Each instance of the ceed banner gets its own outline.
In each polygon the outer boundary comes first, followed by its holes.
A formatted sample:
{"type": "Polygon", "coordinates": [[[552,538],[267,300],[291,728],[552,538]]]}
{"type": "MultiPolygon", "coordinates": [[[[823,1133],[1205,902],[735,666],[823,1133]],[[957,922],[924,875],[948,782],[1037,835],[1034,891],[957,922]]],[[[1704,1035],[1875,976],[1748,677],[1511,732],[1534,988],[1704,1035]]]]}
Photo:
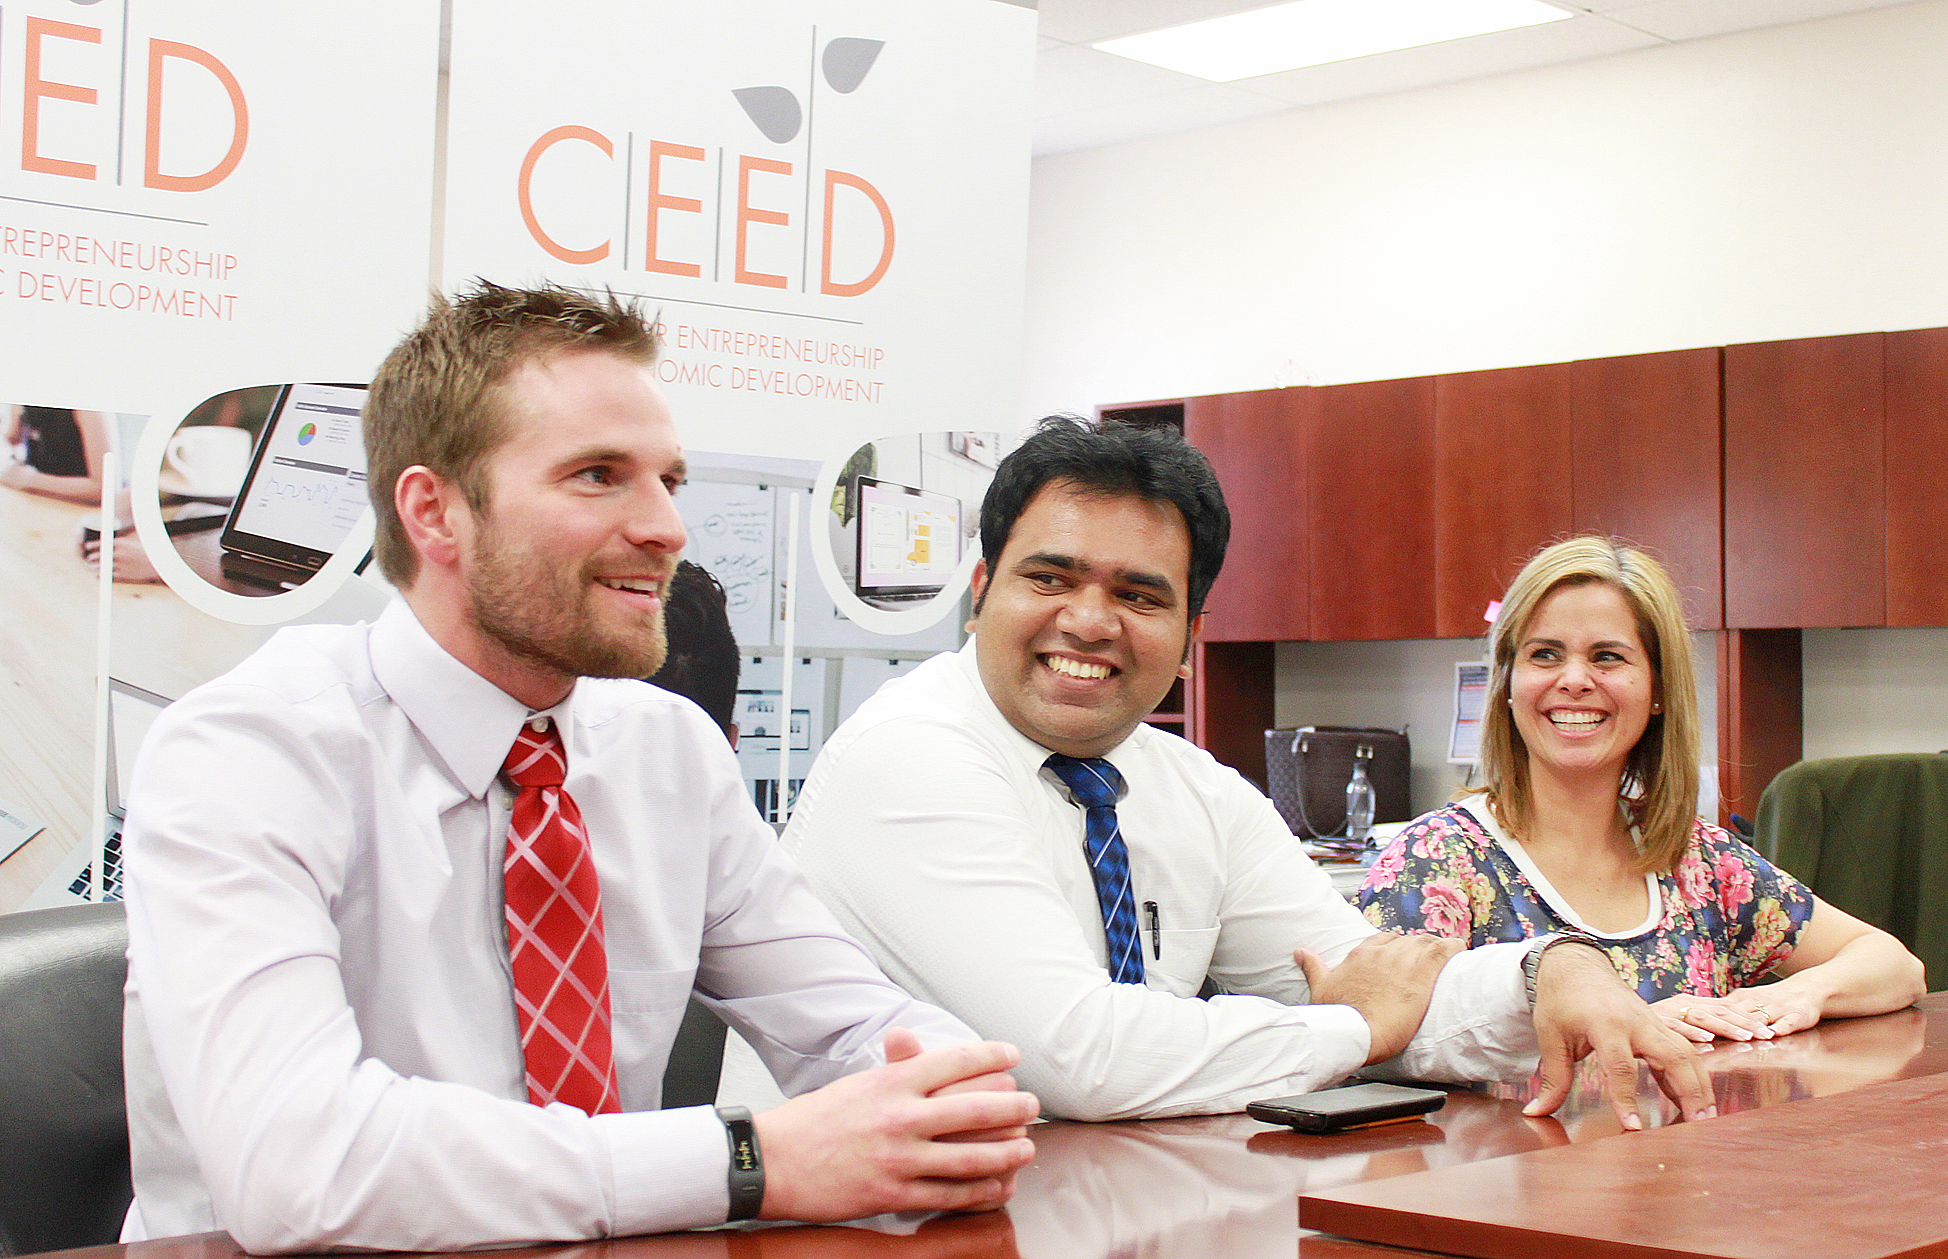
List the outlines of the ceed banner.
{"type": "Polygon", "coordinates": [[[432,0],[351,0],[327,6],[265,6],[240,0],[12,0],[0,8],[0,339],[7,347],[7,401],[177,415],[220,390],[264,381],[364,377],[423,305],[428,286],[439,46],[439,5],[432,0]]]}
{"type": "Polygon", "coordinates": [[[640,296],[657,313],[665,348],[658,369],[686,440],[715,449],[824,459],[887,433],[1017,427],[1035,11],[997,0],[738,0],[535,7],[510,0],[458,0],[453,4],[443,275],[449,289],[476,275],[514,284],[546,280],[640,296]]]}

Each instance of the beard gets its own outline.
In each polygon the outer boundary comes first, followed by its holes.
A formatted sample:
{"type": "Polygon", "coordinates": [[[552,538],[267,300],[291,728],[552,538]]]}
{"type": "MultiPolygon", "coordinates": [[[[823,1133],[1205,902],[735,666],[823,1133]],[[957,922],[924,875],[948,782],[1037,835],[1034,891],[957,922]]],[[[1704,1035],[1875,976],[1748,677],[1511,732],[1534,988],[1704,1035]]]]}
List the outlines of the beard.
{"type": "Polygon", "coordinates": [[[628,627],[603,626],[593,604],[595,579],[580,567],[570,570],[533,555],[501,545],[501,538],[484,530],[468,585],[473,616],[482,631],[516,658],[572,677],[647,678],[661,667],[668,651],[663,611],[628,627]]]}

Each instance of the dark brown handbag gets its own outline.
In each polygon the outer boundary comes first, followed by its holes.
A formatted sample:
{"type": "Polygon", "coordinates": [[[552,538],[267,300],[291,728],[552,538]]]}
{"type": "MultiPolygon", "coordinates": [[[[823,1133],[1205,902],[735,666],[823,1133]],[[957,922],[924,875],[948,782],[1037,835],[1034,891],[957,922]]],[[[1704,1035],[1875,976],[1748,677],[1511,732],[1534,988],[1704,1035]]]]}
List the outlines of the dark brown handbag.
{"type": "Polygon", "coordinates": [[[1271,799],[1292,832],[1307,839],[1343,835],[1346,821],[1345,793],[1360,746],[1371,748],[1367,771],[1375,793],[1375,822],[1408,821],[1412,816],[1409,800],[1410,743],[1405,729],[1312,726],[1265,731],[1266,763],[1271,799]]]}

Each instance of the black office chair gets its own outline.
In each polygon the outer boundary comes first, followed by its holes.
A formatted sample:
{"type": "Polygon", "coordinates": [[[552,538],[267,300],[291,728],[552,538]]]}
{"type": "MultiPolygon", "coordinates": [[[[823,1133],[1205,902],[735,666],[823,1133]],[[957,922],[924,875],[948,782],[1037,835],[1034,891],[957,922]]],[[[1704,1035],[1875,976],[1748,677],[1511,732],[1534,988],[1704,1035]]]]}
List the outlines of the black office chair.
{"type": "Polygon", "coordinates": [[[724,1023],[701,1002],[692,996],[672,1047],[662,1084],[662,1105],[664,1109],[714,1104],[720,1083],[723,1053],[727,1029],[724,1023]]]}
{"type": "Polygon", "coordinates": [[[127,929],[122,904],[106,902],[0,915],[0,1257],[115,1242],[132,1195],[123,1083],[121,1039],[127,929]]]}

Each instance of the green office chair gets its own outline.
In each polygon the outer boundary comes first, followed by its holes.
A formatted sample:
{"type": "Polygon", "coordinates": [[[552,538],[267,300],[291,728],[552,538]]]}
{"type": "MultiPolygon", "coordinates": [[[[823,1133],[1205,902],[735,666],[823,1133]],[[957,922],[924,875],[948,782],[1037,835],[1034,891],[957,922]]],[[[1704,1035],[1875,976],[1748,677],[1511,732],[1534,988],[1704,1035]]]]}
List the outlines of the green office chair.
{"type": "Polygon", "coordinates": [[[1930,992],[1948,985],[1948,753],[1871,755],[1799,762],[1780,773],[1764,792],[1758,812],[1754,845],[1768,859],[1799,877],[1827,902],[1898,937],[1926,966],[1930,992]]]}
{"type": "Polygon", "coordinates": [[[121,1038],[127,928],[121,903],[79,905],[0,915],[0,1257],[115,1242],[132,1195],[123,1085],[121,1038]]]}

